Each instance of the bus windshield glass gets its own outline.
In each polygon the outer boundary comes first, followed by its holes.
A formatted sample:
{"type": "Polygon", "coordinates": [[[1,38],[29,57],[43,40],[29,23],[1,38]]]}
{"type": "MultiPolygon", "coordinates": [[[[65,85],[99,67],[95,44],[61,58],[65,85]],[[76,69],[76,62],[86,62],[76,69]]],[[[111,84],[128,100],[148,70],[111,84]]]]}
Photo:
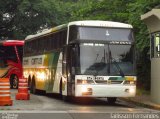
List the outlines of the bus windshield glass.
{"type": "Polygon", "coordinates": [[[78,74],[89,75],[94,75],[109,76],[107,75],[116,76],[114,75],[119,76],[126,75],[130,76],[131,75],[135,75],[134,64],[134,59],[133,57],[134,53],[133,49],[133,45],[119,45],[107,44],[89,43],[81,43],[79,46],[79,60],[76,60],[80,62],[79,65],[77,72],[78,74]]]}
{"type": "Polygon", "coordinates": [[[74,40],[87,41],[93,41],[91,42],[96,41],[132,41],[133,39],[132,29],[124,28],[112,28],[100,27],[102,28],[96,27],[89,27],[71,26],[70,31],[70,36],[69,40],[70,42],[74,42],[74,40]]]}
{"type": "MultiPolygon", "coordinates": [[[[18,61],[16,53],[14,46],[0,46],[0,68],[4,68],[8,66],[7,62],[10,61],[17,63],[18,63],[18,61]]],[[[22,60],[22,55],[23,51],[22,46],[16,46],[18,51],[20,60],[22,60]]]]}

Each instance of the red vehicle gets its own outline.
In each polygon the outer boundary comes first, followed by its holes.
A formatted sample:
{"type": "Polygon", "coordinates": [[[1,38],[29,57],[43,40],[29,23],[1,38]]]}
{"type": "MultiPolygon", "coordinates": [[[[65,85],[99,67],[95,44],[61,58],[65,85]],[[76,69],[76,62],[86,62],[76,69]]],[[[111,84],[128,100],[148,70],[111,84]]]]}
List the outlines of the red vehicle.
{"type": "Polygon", "coordinates": [[[10,80],[11,88],[18,88],[18,79],[22,77],[23,73],[22,66],[22,61],[23,51],[24,41],[18,40],[1,40],[0,43],[0,78],[9,78],[10,80]]]}

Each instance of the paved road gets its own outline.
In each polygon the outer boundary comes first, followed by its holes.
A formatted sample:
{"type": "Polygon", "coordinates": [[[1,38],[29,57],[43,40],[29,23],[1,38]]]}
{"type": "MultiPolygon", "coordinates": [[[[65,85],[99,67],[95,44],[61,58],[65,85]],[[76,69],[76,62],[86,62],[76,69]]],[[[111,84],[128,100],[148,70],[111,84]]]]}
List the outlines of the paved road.
{"type": "Polygon", "coordinates": [[[108,104],[106,100],[107,99],[83,99],[83,102],[79,102],[79,100],[75,102],[65,102],[58,96],[54,95],[50,96],[38,95],[31,95],[31,99],[29,101],[19,100],[14,100],[15,96],[16,90],[12,90],[11,93],[12,91],[13,106],[1,106],[0,109],[0,119],[51,119],[77,119],[90,118],[94,119],[121,118],[125,119],[128,118],[133,118],[137,119],[139,118],[144,119],[144,117],[149,119],[152,116],[153,119],[156,118],[154,119],[160,118],[160,111],[150,109],[141,107],[121,100],[117,100],[116,104],[112,105],[108,104]]]}

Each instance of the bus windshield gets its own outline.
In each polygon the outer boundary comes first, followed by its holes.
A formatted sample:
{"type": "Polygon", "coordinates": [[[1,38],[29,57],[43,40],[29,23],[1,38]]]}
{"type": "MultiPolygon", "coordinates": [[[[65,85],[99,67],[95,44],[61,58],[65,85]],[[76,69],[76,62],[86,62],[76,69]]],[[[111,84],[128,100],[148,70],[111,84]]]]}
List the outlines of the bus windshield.
{"type": "Polygon", "coordinates": [[[77,73],[79,74],[88,75],[97,75],[106,76],[110,75],[113,76],[117,75],[118,76],[131,75],[135,75],[134,68],[133,48],[133,46],[131,45],[119,45],[107,44],[85,43],[81,43],[79,46],[79,63],[79,69],[77,73]]]}
{"type": "MultiPolygon", "coordinates": [[[[4,68],[8,66],[7,61],[11,61],[17,63],[18,63],[18,61],[16,53],[14,46],[0,46],[0,68],[4,68]]],[[[22,60],[22,55],[23,53],[22,46],[16,46],[18,51],[20,60],[22,60]]]]}

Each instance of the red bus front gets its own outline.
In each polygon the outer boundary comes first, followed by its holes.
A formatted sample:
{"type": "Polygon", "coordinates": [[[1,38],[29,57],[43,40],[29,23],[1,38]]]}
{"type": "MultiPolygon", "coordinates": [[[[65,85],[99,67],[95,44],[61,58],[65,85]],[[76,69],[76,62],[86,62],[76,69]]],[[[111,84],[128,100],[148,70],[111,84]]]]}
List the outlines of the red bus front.
{"type": "Polygon", "coordinates": [[[10,80],[11,88],[18,88],[18,79],[22,77],[23,73],[22,67],[22,63],[23,49],[24,41],[16,40],[3,40],[5,41],[0,41],[0,78],[9,78],[10,80]]]}

